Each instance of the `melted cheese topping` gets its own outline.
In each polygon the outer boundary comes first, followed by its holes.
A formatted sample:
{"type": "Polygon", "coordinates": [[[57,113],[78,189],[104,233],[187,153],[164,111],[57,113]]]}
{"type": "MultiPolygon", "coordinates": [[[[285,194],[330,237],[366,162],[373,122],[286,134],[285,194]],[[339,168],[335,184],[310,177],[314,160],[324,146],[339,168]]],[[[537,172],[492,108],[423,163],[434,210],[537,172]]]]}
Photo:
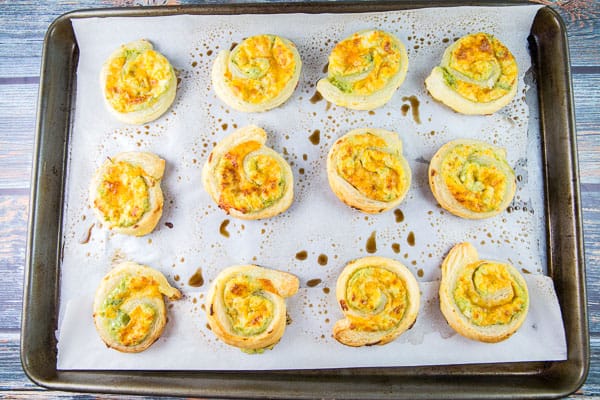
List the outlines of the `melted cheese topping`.
{"type": "Polygon", "coordinates": [[[250,141],[238,145],[227,152],[220,160],[216,168],[217,182],[220,191],[219,206],[226,211],[232,208],[244,213],[256,212],[265,209],[281,198],[285,191],[284,171],[278,160],[267,154],[249,154],[262,147],[261,143],[250,141]]]}
{"type": "Polygon", "coordinates": [[[525,291],[507,269],[505,265],[483,261],[477,261],[464,269],[457,280],[453,294],[455,302],[462,313],[474,324],[480,326],[503,325],[509,323],[525,309],[527,304],[527,296],[525,291]]]}
{"type": "Polygon", "coordinates": [[[230,56],[230,68],[225,73],[225,77],[234,94],[245,102],[256,104],[267,102],[277,97],[293,77],[297,64],[293,52],[287,44],[277,36],[267,35],[259,35],[248,38],[234,48],[230,56]]]}
{"type": "Polygon", "coordinates": [[[444,182],[453,198],[465,208],[474,212],[486,212],[496,210],[504,199],[508,186],[508,171],[502,168],[507,166],[503,160],[499,160],[491,148],[476,147],[471,145],[458,145],[449,151],[442,162],[441,172],[444,182]]]}
{"type": "Polygon", "coordinates": [[[251,277],[243,275],[237,275],[229,280],[226,284],[223,293],[223,300],[232,329],[237,334],[245,336],[252,336],[262,333],[269,325],[273,318],[274,309],[274,305],[265,295],[265,291],[271,292],[277,295],[277,292],[270,281],[266,279],[255,279],[251,277]]]}
{"type": "Polygon", "coordinates": [[[494,74],[495,69],[499,69],[499,76],[491,87],[471,82],[467,82],[451,76],[451,72],[444,70],[446,81],[458,94],[467,99],[474,102],[484,103],[493,101],[502,97],[509,93],[517,81],[518,69],[514,56],[500,41],[483,33],[463,37],[454,45],[448,66],[477,81],[484,81],[494,74]]]}
{"type": "Polygon", "coordinates": [[[370,95],[385,87],[389,82],[400,70],[401,53],[393,37],[384,31],[370,31],[365,33],[356,33],[336,45],[329,56],[328,73],[328,79],[343,92],[359,95],[370,95]]]}
{"type": "Polygon", "coordinates": [[[156,322],[157,310],[153,307],[152,300],[162,301],[162,295],[159,290],[159,285],[151,278],[143,276],[123,278],[117,287],[110,292],[103,304],[100,313],[102,317],[106,319],[106,323],[111,336],[121,344],[127,346],[139,345],[148,335],[156,322]]]}
{"type": "Polygon", "coordinates": [[[335,155],[337,171],[340,176],[365,196],[371,199],[379,201],[393,201],[405,191],[406,179],[403,165],[399,157],[386,149],[387,144],[383,138],[368,133],[351,136],[339,143],[335,155]]]}
{"type": "Polygon", "coordinates": [[[393,272],[376,266],[360,268],[352,274],[347,283],[346,292],[346,301],[348,306],[359,315],[349,314],[348,316],[354,329],[368,331],[384,331],[392,329],[400,323],[409,305],[408,293],[404,281],[393,272]]]}
{"type": "Polygon", "coordinates": [[[121,57],[116,57],[110,61],[105,90],[107,100],[116,111],[126,113],[147,108],[153,104],[169,87],[170,82],[174,79],[174,72],[168,60],[158,52],[151,50],[145,50],[141,52],[136,50],[126,49],[121,57]]]}
{"type": "Polygon", "coordinates": [[[106,169],[103,174],[97,189],[97,195],[94,201],[94,204],[108,222],[119,227],[127,227],[137,223],[150,208],[148,187],[144,177],[145,173],[143,169],[125,162],[119,162],[111,163],[106,169]]]}

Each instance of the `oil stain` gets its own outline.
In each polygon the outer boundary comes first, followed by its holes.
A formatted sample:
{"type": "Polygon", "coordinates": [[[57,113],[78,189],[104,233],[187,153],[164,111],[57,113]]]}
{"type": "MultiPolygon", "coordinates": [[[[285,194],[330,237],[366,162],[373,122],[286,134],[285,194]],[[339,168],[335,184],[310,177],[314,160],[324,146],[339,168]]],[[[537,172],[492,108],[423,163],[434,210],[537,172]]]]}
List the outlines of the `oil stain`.
{"type": "Polygon", "coordinates": [[[188,285],[192,287],[201,287],[204,283],[204,279],[203,277],[201,268],[198,268],[195,273],[191,276],[188,282],[188,285]]]}
{"type": "Polygon", "coordinates": [[[376,238],[376,231],[373,231],[367,240],[366,245],[366,251],[371,254],[376,252],[377,251],[376,238]]]}

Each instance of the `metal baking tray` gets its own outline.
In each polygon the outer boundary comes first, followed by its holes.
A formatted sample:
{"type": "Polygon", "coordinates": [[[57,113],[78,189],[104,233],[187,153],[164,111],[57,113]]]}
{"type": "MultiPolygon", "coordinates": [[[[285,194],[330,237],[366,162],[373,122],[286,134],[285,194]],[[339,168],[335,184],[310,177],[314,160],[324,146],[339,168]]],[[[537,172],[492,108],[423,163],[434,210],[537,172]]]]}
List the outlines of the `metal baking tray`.
{"type": "MultiPolygon", "coordinates": [[[[566,361],[386,368],[353,368],[320,370],[223,372],[193,371],[57,371],[56,337],[62,241],[62,215],[65,187],[68,142],[70,137],[75,76],[79,53],[71,22],[76,18],[132,16],[160,16],[182,14],[305,13],[354,13],[432,7],[465,5],[465,2],[407,1],[232,4],[74,11],[61,16],[52,23],[46,34],[43,51],[37,117],[37,127],[32,178],[21,339],[21,357],[23,369],[32,381],[47,388],[72,391],[160,395],[249,398],[449,398],[541,398],[565,396],[577,390],[585,381],[589,366],[589,342],[586,303],[585,273],[576,140],[568,46],[565,27],[559,15],[549,7],[541,8],[532,24],[529,44],[538,88],[543,159],[544,163],[548,272],[553,279],[563,316],[568,349],[566,361]]],[[[493,6],[527,4],[522,1],[496,1],[479,0],[467,4],[493,6]]]]}

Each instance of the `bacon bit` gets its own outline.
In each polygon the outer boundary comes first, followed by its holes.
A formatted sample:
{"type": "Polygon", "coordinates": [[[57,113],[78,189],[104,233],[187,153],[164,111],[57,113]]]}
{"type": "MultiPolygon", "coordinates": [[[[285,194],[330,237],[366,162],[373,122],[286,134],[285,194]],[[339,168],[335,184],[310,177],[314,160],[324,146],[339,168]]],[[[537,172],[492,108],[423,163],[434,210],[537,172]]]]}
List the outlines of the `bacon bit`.
{"type": "Polygon", "coordinates": [[[388,41],[387,40],[384,44],[383,49],[384,47],[385,52],[390,53],[391,53],[391,43],[388,41]]]}
{"type": "Polygon", "coordinates": [[[211,304],[210,306],[209,315],[212,316],[214,314],[213,305],[211,304]]]}
{"type": "Polygon", "coordinates": [[[236,295],[240,295],[243,291],[239,285],[235,284],[234,284],[230,291],[232,294],[236,295]]]}
{"type": "Polygon", "coordinates": [[[348,311],[349,309],[349,308],[345,300],[340,300],[340,305],[343,311],[348,311]]]}
{"type": "Polygon", "coordinates": [[[467,59],[468,57],[468,52],[465,48],[461,46],[456,53],[456,58],[462,60],[467,59]]]}
{"type": "Polygon", "coordinates": [[[209,155],[208,160],[209,164],[212,160],[213,155],[212,151],[209,155]]]}
{"type": "Polygon", "coordinates": [[[431,176],[434,177],[436,175],[437,171],[436,170],[432,170],[431,172],[431,176]]]}
{"type": "Polygon", "coordinates": [[[491,45],[487,38],[483,38],[479,45],[479,49],[483,52],[490,52],[491,50],[491,45]]]}

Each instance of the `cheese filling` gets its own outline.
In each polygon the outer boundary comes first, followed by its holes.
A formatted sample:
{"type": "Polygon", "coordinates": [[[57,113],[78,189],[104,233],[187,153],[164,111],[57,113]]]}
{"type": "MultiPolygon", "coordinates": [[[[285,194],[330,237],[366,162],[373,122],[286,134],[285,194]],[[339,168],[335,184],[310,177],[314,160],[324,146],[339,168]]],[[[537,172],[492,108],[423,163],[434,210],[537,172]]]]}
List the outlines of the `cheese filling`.
{"type": "Polygon", "coordinates": [[[105,326],[110,335],[120,344],[126,346],[134,346],[140,344],[149,335],[157,320],[157,312],[152,301],[162,301],[162,295],[159,290],[158,284],[151,278],[143,276],[124,277],[120,282],[108,295],[104,301],[100,310],[100,315],[105,321],[105,326]]]}
{"type": "Polygon", "coordinates": [[[273,319],[275,310],[273,302],[268,297],[267,291],[278,295],[269,280],[258,280],[246,275],[241,274],[231,278],[226,284],[223,291],[223,302],[225,306],[228,319],[234,332],[239,335],[246,336],[253,336],[263,333],[268,327],[273,319]]]}
{"type": "Polygon", "coordinates": [[[490,148],[478,148],[472,145],[458,145],[448,152],[442,162],[441,170],[442,178],[451,196],[466,209],[475,212],[485,212],[497,210],[505,198],[509,182],[509,176],[512,175],[512,171],[506,162],[498,157],[496,153],[490,148]]]}
{"type": "Polygon", "coordinates": [[[217,184],[220,190],[219,206],[226,211],[233,209],[243,213],[258,212],[270,206],[282,197],[285,191],[286,185],[284,177],[284,171],[279,161],[271,155],[258,152],[252,153],[261,148],[261,144],[255,141],[250,141],[238,145],[227,152],[219,161],[216,168],[216,176],[217,184]]]}
{"type": "Polygon", "coordinates": [[[150,205],[148,186],[144,177],[145,173],[143,169],[125,162],[120,161],[111,163],[102,176],[97,189],[97,195],[94,201],[94,204],[104,217],[105,220],[119,227],[126,227],[131,226],[138,222],[149,209],[150,205]]]}
{"type": "Polygon", "coordinates": [[[409,299],[405,282],[395,273],[384,268],[373,266],[357,269],[348,280],[345,294],[347,305],[354,312],[347,315],[351,322],[353,329],[372,332],[389,330],[397,326],[402,320],[409,305],[409,299]]]}
{"type": "Polygon", "coordinates": [[[174,72],[168,60],[161,54],[153,50],[144,50],[126,49],[122,55],[111,60],[109,65],[105,91],[107,100],[116,111],[126,113],[146,109],[155,103],[161,95],[168,90],[174,79],[174,72]]]}
{"type": "Polygon", "coordinates": [[[373,134],[368,133],[351,136],[340,143],[335,155],[337,173],[363,195],[373,200],[389,202],[397,199],[406,189],[406,173],[399,155],[389,151],[385,140],[373,134]]]}
{"type": "Polygon", "coordinates": [[[401,51],[392,36],[382,31],[369,31],[362,33],[356,33],[336,45],[329,56],[328,77],[331,83],[345,93],[351,93],[357,95],[370,95],[384,88],[400,70],[401,51]]]}
{"type": "Polygon", "coordinates": [[[248,38],[234,48],[231,54],[228,69],[225,73],[226,81],[236,96],[246,102],[256,104],[267,102],[277,97],[293,78],[297,65],[294,53],[290,48],[281,38],[271,35],[259,35],[248,38]]]}
{"type": "Polygon", "coordinates": [[[443,74],[447,85],[463,97],[473,102],[484,103],[496,100],[508,94],[517,82],[518,68],[513,55],[501,42],[490,35],[480,33],[463,37],[452,46],[449,58],[442,63],[443,74]]]}
{"type": "Polygon", "coordinates": [[[454,300],[464,316],[478,326],[504,325],[509,323],[522,312],[524,311],[527,305],[527,295],[525,290],[512,275],[503,264],[484,261],[478,261],[469,265],[463,270],[458,278],[453,292],[454,300]]]}

